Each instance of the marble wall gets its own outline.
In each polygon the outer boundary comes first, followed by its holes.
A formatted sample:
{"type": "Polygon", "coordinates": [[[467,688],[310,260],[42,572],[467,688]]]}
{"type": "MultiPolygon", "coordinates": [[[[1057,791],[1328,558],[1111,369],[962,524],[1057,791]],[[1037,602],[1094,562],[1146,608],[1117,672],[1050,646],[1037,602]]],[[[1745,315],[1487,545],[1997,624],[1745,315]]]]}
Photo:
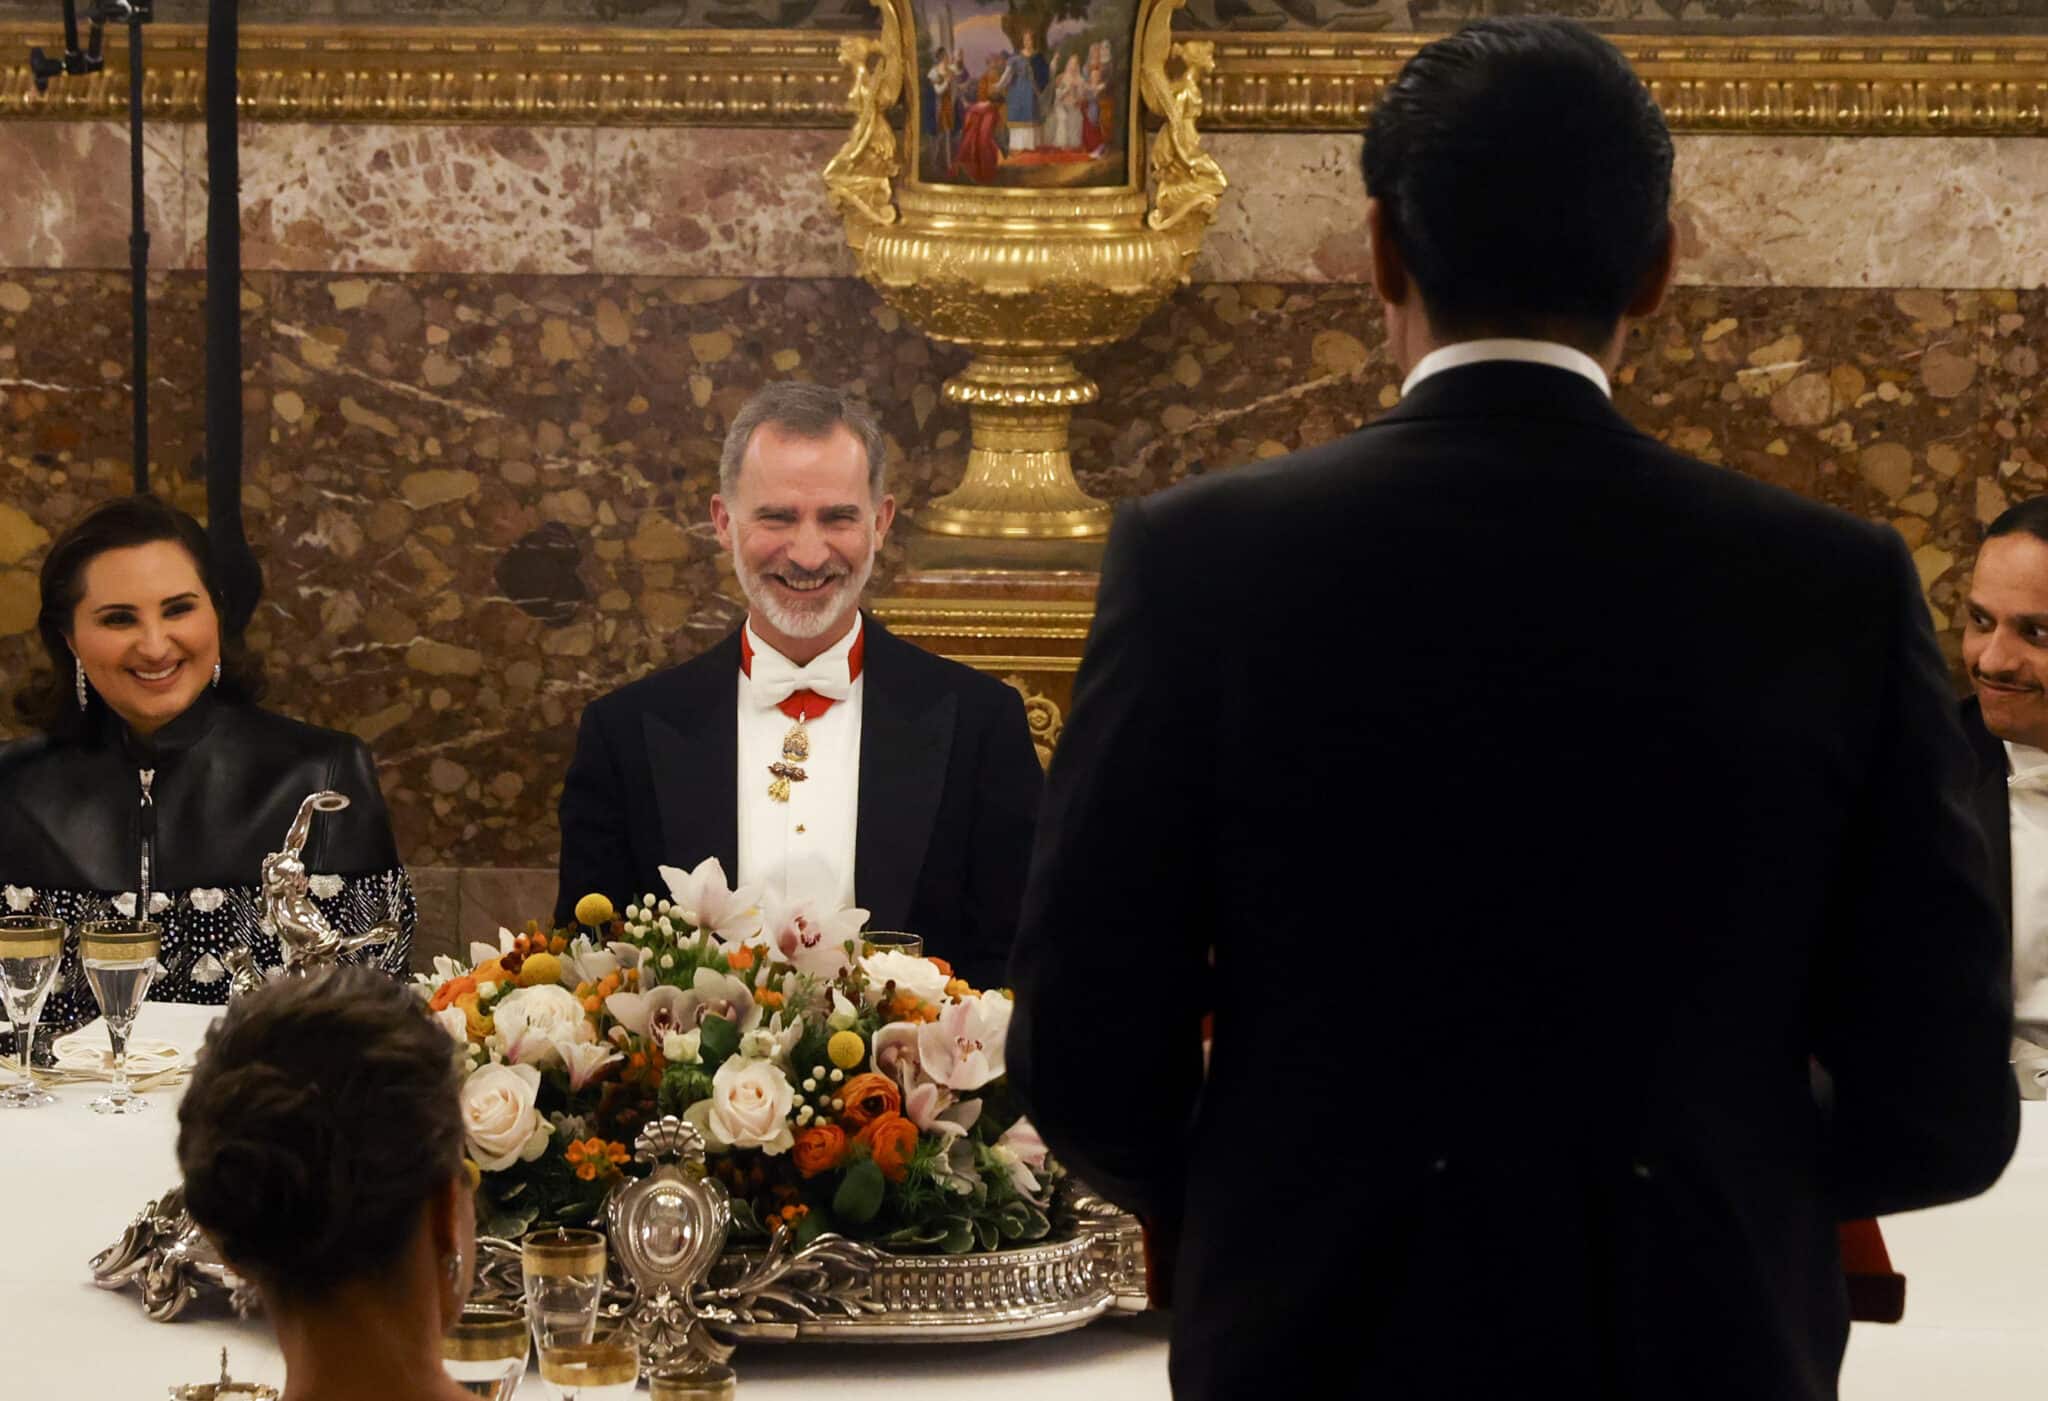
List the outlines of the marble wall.
{"type": "MultiPolygon", "coordinates": [[[[835,144],[828,133],[274,126],[245,132],[243,298],[249,516],[270,587],[252,629],[280,708],[371,740],[438,942],[544,912],[551,898],[555,803],[581,705],[624,680],[692,654],[736,624],[742,610],[705,518],[723,424],[754,386],[779,376],[861,383],[883,415],[896,491],[913,510],[958,476],[966,423],[935,391],[960,358],[923,340],[857,280],[814,174],[835,144]]],[[[1685,286],[1631,341],[1617,396],[1632,420],[1685,450],[1894,525],[1910,543],[1948,646],[1980,522],[2048,481],[2048,141],[1682,138],[1685,286]]],[[[1193,283],[1141,329],[1134,346],[1089,360],[1104,397],[1076,420],[1078,473],[1092,492],[1122,498],[1349,432],[1395,399],[1397,380],[1365,287],[1355,137],[1232,136],[1213,143],[1236,183],[1193,283]]],[[[0,368],[0,678],[33,666],[34,571],[46,540],[85,504],[125,488],[127,456],[124,134],[115,126],[0,126],[0,368]]],[[[200,505],[203,137],[169,126],[150,136],[154,455],[162,489],[200,505]]]]}

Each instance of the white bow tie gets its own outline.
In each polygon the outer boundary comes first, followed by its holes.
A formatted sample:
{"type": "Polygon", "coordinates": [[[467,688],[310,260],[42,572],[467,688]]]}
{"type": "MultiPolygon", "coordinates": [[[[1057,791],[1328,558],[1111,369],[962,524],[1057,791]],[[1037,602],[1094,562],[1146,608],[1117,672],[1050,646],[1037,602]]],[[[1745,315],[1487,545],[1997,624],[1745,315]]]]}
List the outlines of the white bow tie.
{"type": "Polygon", "coordinates": [[[809,690],[829,700],[840,701],[850,696],[852,687],[845,656],[823,656],[801,667],[764,648],[755,652],[751,660],[750,679],[750,697],[763,709],[776,707],[798,690],[809,690]]]}

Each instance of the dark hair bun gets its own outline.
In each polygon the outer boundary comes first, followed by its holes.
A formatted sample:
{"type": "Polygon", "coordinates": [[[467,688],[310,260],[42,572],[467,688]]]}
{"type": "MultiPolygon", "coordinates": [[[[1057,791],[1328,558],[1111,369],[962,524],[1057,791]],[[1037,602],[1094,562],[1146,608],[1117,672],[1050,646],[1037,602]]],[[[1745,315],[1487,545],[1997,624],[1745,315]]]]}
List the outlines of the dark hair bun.
{"type": "Polygon", "coordinates": [[[451,1042],[410,989],[366,968],[342,968],[275,983],[235,1003],[210,1033],[180,1111],[178,1150],[188,1209],[236,1268],[270,1290],[313,1298],[346,1281],[374,1275],[403,1251],[427,1199],[459,1170],[463,1138],[451,1042]]]}

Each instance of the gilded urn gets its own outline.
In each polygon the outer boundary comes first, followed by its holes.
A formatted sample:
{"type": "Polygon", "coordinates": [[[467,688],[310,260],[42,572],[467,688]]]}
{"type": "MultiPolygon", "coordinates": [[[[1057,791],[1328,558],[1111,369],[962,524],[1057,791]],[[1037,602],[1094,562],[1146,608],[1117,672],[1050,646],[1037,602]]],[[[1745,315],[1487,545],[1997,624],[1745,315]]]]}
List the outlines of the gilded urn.
{"type": "Polygon", "coordinates": [[[1201,82],[1214,63],[1210,44],[1171,40],[1171,17],[1185,0],[874,0],[881,12],[881,36],[842,39],[842,58],[852,73],[852,132],[824,174],[865,278],[895,310],[933,339],[966,347],[973,359],[943,387],[946,398],[969,408],[973,434],[963,484],[918,515],[923,527],[952,536],[1076,538],[1106,534],[1110,509],[1081,490],[1073,475],[1067,437],[1072,410],[1097,399],[1097,386],[1073,366],[1073,353],[1122,340],[1183,282],[1227,181],[1196,135],[1201,82]],[[1141,115],[1148,108],[1162,124],[1148,144],[1141,115]]]}

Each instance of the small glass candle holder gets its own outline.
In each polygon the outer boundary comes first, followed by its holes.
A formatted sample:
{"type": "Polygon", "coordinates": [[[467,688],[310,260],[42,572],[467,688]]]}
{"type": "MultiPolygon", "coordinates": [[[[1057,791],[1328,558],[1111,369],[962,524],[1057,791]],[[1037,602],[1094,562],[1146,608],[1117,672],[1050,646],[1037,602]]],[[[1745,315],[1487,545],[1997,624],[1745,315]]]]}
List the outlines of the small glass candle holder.
{"type": "Polygon", "coordinates": [[[606,1248],[604,1236],[593,1230],[553,1228],[527,1234],[521,1241],[521,1263],[527,1319],[535,1346],[544,1350],[553,1346],[592,1343],[600,1311],[606,1276],[606,1248]]]}
{"type": "Polygon", "coordinates": [[[736,1394],[736,1374],[730,1366],[703,1362],[671,1364],[656,1370],[649,1376],[653,1401],[732,1401],[736,1394]]]}
{"type": "Polygon", "coordinates": [[[894,952],[916,957],[923,957],[923,941],[921,936],[904,931],[864,931],[860,936],[862,957],[868,957],[887,952],[894,952]]]}
{"type": "Polygon", "coordinates": [[[487,1401],[511,1401],[525,1375],[531,1350],[526,1318],[515,1309],[474,1304],[465,1307],[455,1324],[442,1337],[443,1370],[466,1391],[487,1401]]]}
{"type": "Polygon", "coordinates": [[[638,1353],[630,1341],[616,1340],[541,1347],[540,1352],[541,1377],[554,1401],[626,1401],[637,1393],[640,1372],[638,1353]]]}

